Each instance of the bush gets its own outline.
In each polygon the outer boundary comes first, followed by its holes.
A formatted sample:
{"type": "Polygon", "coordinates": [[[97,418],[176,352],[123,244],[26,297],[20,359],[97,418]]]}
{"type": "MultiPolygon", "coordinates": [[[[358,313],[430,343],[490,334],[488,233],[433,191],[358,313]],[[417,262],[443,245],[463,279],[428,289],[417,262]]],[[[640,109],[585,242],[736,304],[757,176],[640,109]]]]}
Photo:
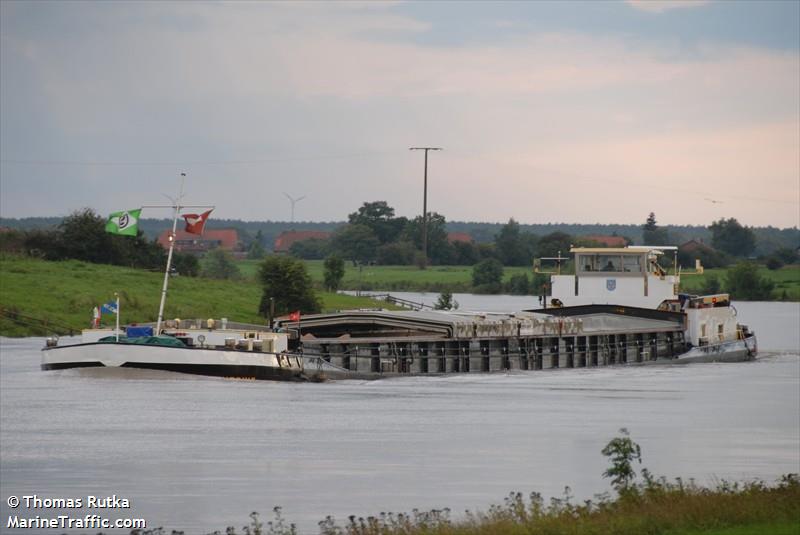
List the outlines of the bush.
{"type": "Polygon", "coordinates": [[[289,250],[290,254],[298,258],[309,260],[317,260],[325,258],[330,249],[330,244],[328,239],[310,238],[309,239],[298,241],[292,244],[289,250]]]}
{"type": "Polygon", "coordinates": [[[457,309],[459,305],[456,301],[453,300],[453,296],[451,292],[444,290],[446,291],[441,292],[435,305],[434,306],[434,310],[446,310],[457,309]]]}
{"type": "Polygon", "coordinates": [[[207,252],[201,262],[200,275],[207,278],[225,280],[241,278],[240,271],[235,263],[231,254],[227,251],[218,248],[207,252]]]}
{"type": "Polygon", "coordinates": [[[399,241],[385,244],[379,247],[377,251],[377,263],[381,265],[411,265],[414,263],[416,251],[414,246],[411,242],[405,241],[399,241]]]}
{"type": "Polygon", "coordinates": [[[767,259],[766,263],[766,267],[770,270],[777,270],[781,268],[784,264],[782,260],[776,256],[772,256],[767,259]]]}
{"type": "Polygon", "coordinates": [[[513,295],[529,295],[531,287],[527,273],[518,273],[513,275],[505,286],[507,292],[513,295]]]}
{"type": "Polygon", "coordinates": [[[758,266],[749,262],[741,262],[732,267],[727,270],[726,279],[726,290],[731,293],[732,298],[742,300],[770,300],[774,287],[774,283],[768,279],[758,275],[758,266]]]}
{"type": "Polygon", "coordinates": [[[259,308],[259,313],[266,317],[270,314],[270,299],[274,300],[276,314],[284,314],[298,310],[304,313],[315,313],[321,311],[321,304],[313,289],[312,281],[306,269],[305,263],[291,257],[273,255],[267,257],[262,264],[259,271],[259,279],[263,287],[263,292],[259,308]]]}
{"type": "Polygon", "coordinates": [[[708,295],[717,294],[722,291],[721,284],[719,278],[715,275],[708,275],[705,279],[702,286],[698,289],[698,293],[702,295],[708,295]]]}
{"type": "Polygon", "coordinates": [[[473,266],[472,279],[473,286],[477,288],[488,285],[494,285],[501,286],[503,274],[503,265],[497,260],[493,258],[489,258],[484,260],[473,266]]]}
{"type": "Polygon", "coordinates": [[[324,286],[329,291],[336,292],[339,288],[345,273],[344,262],[342,259],[335,255],[329,255],[324,262],[324,286]]]}

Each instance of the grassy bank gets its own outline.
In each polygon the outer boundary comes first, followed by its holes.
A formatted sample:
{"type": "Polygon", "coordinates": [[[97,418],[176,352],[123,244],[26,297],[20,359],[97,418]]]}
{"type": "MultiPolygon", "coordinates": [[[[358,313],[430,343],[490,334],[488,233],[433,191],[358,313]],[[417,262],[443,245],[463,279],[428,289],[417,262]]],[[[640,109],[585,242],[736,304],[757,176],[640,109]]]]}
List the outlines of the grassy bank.
{"type": "MultiPolygon", "coordinates": [[[[364,518],[352,516],[342,523],[329,516],[319,523],[319,535],[797,535],[800,531],[800,483],[795,475],[784,477],[774,485],[755,482],[741,484],[722,482],[712,489],[678,479],[671,483],[662,478],[632,486],[615,499],[602,495],[580,503],[574,503],[567,487],[564,498],[553,498],[547,502],[538,494],[511,493],[501,505],[494,505],[484,512],[467,512],[458,519],[451,518],[450,509],[423,511],[415,510],[411,513],[382,513],[376,516],[364,518]]],[[[240,531],[229,526],[224,532],[229,535],[297,535],[297,528],[282,517],[281,508],[275,508],[273,520],[263,522],[257,513],[252,514],[249,524],[240,531]]],[[[153,535],[168,532],[156,530],[153,535]]]]}
{"type": "MultiPolygon", "coordinates": [[[[423,271],[415,266],[366,266],[360,269],[346,262],[342,289],[353,290],[430,291],[470,292],[472,287],[472,266],[431,266],[423,271]]],[[[306,263],[309,273],[314,281],[321,284],[324,279],[323,260],[307,260],[306,263]]],[[[239,263],[240,271],[248,277],[255,277],[259,262],[247,260],[239,263]]],[[[527,267],[505,267],[504,272],[504,281],[508,281],[513,274],[526,273],[531,277],[533,271],[527,267]]]]}
{"type": "MultiPolygon", "coordinates": [[[[0,336],[30,336],[54,333],[65,334],[71,329],[76,331],[89,326],[93,307],[113,300],[114,292],[120,293],[122,323],[156,321],[164,274],[134,269],[76,261],[50,262],[21,257],[3,256],[0,260],[0,306],[4,312],[0,316],[0,336]],[[30,317],[43,321],[45,326],[24,323],[30,317]]],[[[197,278],[173,277],[170,282],[169,295],[165,309],[165,318],[195,318],[226,317],[234,321],[263,324],[265,320],[257,314],[262,288],[251,279],[239,281],[221,281],[197,278]]],[[[386,306],[367,299],[322,292],[320,296],[325,310],[363,307],[386,306]]]]}
{"type": "MultiPolygon", "coordinates": [[[[770,270],[760,265],[758,275],[766,278],[774,283],[773,299],[777,300],[800,301],[800,265],[789,265],[776,270],[770,270]],[[784,291],[787,296],[784,300],[784,291]]],[[[715,268],[713,269],[706,269],[703,275],[685,275],[681,277],[681,289],[690,293],[696,293],[698,289],[703,288],[710,277],[716,277],[724,288],[726,272],[726,268],[715,268]]]]}
{"type": "MultiPolygon", "coordinates": [[[[471,292],[472,266],[432,266],[425,270],[421,270],[414,266],[367,266],[360,270],[347,263],[342,288],[347,290],[392,291],[432,291],[471,292]]],[[[770,270],[764,267],[759,268],[759,275],[767,278],[775,283],[774,300],[782,299],[785,291],[787,301],[800,301],[800,265],[790,265],[777,270],[770,270]]],[[[724,285],[726,268],[707,269],[703,275],[683,275],[681,284],[682,290],[691,293],[696,293],[707,284],[709,277],[716,277],[724,285]]],[[[317,260],[305,261],[312,279],[321,285],[324,277],[323,261],[317,260]]],[[[239,265],[241,271],[247,278],[255,278],[259,261],[241,261],[239,265]]],[[[504,272],[504,282],[508,281],[514,274],[525,273],[530,277],[533,273],[530,267],[505,267],[504,272]]]]}

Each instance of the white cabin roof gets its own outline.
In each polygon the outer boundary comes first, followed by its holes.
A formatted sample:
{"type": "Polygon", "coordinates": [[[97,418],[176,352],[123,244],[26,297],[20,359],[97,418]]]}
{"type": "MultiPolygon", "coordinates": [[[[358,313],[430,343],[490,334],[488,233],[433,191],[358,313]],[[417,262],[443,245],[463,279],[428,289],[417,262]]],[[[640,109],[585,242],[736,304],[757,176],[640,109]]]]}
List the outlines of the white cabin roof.
{"type": "Polygon", "coordinates": [[[659,255],[664,254],[664,251],[671,250],[677,250],[677,246],[627,246],[623,248],[593,247],[572,247],[570,250],[571,253],[596,254],[646,254],[644,253],[659,255]]]}

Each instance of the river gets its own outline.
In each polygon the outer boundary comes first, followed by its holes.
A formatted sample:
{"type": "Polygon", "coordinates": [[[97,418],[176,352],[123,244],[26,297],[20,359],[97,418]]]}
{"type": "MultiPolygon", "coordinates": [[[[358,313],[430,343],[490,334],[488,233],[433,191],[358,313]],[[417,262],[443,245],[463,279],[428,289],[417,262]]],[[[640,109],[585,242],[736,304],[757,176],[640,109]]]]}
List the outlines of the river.
{"type": "MultiPolygon", "coordinates": [[[[68,513],[82,518],[86,513],[147,519],[149,529],[160,526],[195,534],[244,525],[254,509],[269,519],[273,505],[282,505],[285,517],[299,525],[300,533],[317,533],[317,522],[330,514],[342,521],[348,516],[448,507],[455,511],[486,508],[514,490],[558,496],[568,484],[579,499],[610,489],[601,475],[607,464],[599,450],[625,426],[643,449],[643,466],[662,476],[691,478],[708,485],[720,479],[773,479],[800,468],[800,303],[736,303],[740,319],[759,334],[760,359],[749,363],[603,368],[305,384],[237,381],[140,370],[91,370],[39,371],[39,351],[44,339],[0,339],[0,532],[7,533],[8,515],[55,516],[55,509],[9,508],[8,497],[81,498],[112,495],[130,500],[130,510],[80,509],[68,513]]],[[[529,298],[455,295],[462,309],[509,310],[534,307],[529,298]]],[[[437,294],[398,294],[407,299],[435,301],[437,294]]]]}

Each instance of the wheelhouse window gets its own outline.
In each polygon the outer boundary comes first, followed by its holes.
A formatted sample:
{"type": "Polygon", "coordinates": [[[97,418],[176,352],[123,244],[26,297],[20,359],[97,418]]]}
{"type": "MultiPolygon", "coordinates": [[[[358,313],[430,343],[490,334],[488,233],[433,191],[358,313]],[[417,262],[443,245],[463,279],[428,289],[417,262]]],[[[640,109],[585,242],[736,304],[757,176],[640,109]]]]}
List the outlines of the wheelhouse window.
{"type": "Polygon", "coordinates": [[[577,268],[579,273],[642,273],[643,268],[642,255],[610,254],[579,254],[577,260],[577,268]]]}

